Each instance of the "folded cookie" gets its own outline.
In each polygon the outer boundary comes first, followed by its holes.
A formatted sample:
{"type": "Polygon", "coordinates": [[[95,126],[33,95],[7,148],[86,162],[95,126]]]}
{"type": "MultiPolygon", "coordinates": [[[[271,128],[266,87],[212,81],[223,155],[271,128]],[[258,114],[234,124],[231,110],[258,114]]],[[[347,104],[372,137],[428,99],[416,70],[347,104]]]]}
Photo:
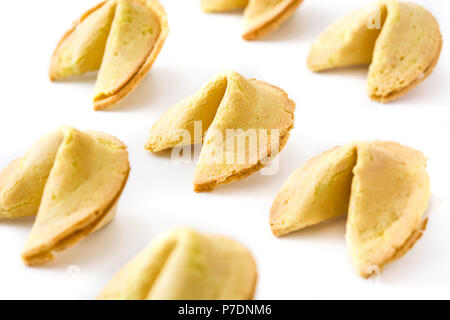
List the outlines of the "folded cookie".
{"type": "Polygon", "coordinates": [[[127,180],[129,169],[128,154],[125,145],[117,139],[109,135],[93,131],[82,132],[70,127],[63,127],[44,136],[22,157],[14,161],[0,173],[0,218],[13,218],[37,215],[36,219],[22,253],[22,258],[27,265],[38,265],[53,259],[53,252],[62,250],[74,244],[112,220],[118,200],[127,180]]]}
{"type": "Polygon", "coordinates": [[[330,150],[310,160],[294,172],[284,185],[274,201],[270,215],[270,224],[273,232],[277,237],[305,228],[338,216],[348,214],[346,238],[354,264],[361,275],[366,278],[371,275],[375,266],[380,268],[390,261],[399,257],[412,247],[424,229],[427,221],[422,219],[427,207],[430,195],[429,179],[426,170],[426,160],[421,152],[392,142],[357,142],[330,150]]]}
{"type": "Polygon", "coordinates": [[[99,70],[95,86],[93,101],[95,110],[104,109],[114,104],[134,89],[149,70],[160,52],[167,36],[168,31],[167,16],[161,4],[156,0],[110,0],[101,3],[86,12],[62,38],[58,44],[51,59],[50,72],[50,80],[59,80],[93,71],[99,70]]]}
{"type": "Polygon", "coordinates": [[[116,274],[99,295],[97,299],[161,300],[244,300],[253,298],[257,277],[256,264],[250,252],[240,244],[224,237],[212,235],[204,235],[187,228],[178,228],[164,234],[155,239],[152,243],[116,274]]]}
{"type": "Polygon", "coordinates": [[[245,8],[244,15],[244,29],[242,37],[246,40],[254,40],[267,34],[274,30],[287,19],[288,19],[302,2],[304,0],[202,0],[202,8],[204,12],[220,12],[240,8],[245,8]]]}
{"type": "Polygon", "coordinates": [[[252,79],[248,80],[235,72],[227,72],[219,75],[197,92],[166,111],[152,127],[146,147],[149,151],[156,152],[182,145],[188,145],[202,142],[203,135],[207,130],[194,177],[194,191],[200,191],[212,190],[217,185],[241,179],[260,169],[283,148],[289,136],[289,132],[293,126],[295,104],[283,90],[264,82],[252,79]],[[196,131],[196,122],[201,127],[196,131]]]}
{"type": "Polygon", "coordinates": [[[438,23],[431,13],[420,6],[412,3],[405,3],[394,0],[382,0],[374,5],[357,11],[331,25],[318,39],[311,49],[308,58],[308,67],[314,71],[322,71],[342,67],[357,65],[370,65],[368,80],[368,93],[371,98],[380,102],[387,102],[398,98],[402,96],[429,76],[438,62],[442,46],[442,38],[438,23]]]}

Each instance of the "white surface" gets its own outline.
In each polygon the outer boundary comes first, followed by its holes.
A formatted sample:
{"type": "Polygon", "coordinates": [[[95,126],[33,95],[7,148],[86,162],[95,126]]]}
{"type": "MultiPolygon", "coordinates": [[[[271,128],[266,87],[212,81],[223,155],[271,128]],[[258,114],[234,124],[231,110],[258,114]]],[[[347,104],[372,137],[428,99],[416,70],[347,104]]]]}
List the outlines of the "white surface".
{"type": "Polygon", "coordinates": [[[202,14],[198,0],[162,0],[169,15],[170,32],[166,44],[151,71],[137,89],[111,111],[93,112],[91,104],[93,79],[76,82],[50,83],[47,75],[50,56],[59,38],[72,22],[98,0],[49,1],[3,0],[0,5],[0,33],[2,42],[0,54],[0,121],[0,167],[4,167],[14,158],[20,156],[43,134],[61,125],[107,132],[117,136],[128,145],[132,170],[127,186],[122,195],[117,216],[112,224],[58,255],[54,262],[39,268],[25,268],[20,258],[20,253],[34,219],[0,221],[0,298],[93,299],[116,271],[152,240],[155,235],[177,225],[188,225],[202,231],[223,234],[236,239],[248,246],[256,258],[260,275],[256,293],[257,299],[304,298],[450,298],[450,204],[449,183],[450,92],[448,88],[450,70],[449,45],[450,1],[418,0],[437,16],[444,36],[444,46],[440,62],[431,77],[401,100],[384,106],[370,101],[366,93],[366,68],[315,74],[308,71],[305,64],[309,47],[319,33],[334,20],[372,1],[350,0],[306,0],[293,17],[263,41],[247,42],[240,39],[242,17],[241,13],[219,14],[202,14]],[[271,233],[268,222],[269,209],[276,194],[291,172],[311,157],[324,150],[357,139],[378,139],[393,140],[420,149],[428,156],[433,195],[429,212],[430,224],[424,236],[404,258],[387,266],[379,280],[361,280],[352,267],[344,241],[345,219],[326,223],[278,240],[271,233]],[[151,155],[144,148],[149,130],[164,110],[196,90],[219,72],[228,69],[274,84],[286,90],[297,103],[295,128],[281,156],[279,174],[272,176],[253,175],[242,181],[218,188],[212,193],[197,194],[192,191],[193,165],[173,165],[168,155],[151,155]]]}

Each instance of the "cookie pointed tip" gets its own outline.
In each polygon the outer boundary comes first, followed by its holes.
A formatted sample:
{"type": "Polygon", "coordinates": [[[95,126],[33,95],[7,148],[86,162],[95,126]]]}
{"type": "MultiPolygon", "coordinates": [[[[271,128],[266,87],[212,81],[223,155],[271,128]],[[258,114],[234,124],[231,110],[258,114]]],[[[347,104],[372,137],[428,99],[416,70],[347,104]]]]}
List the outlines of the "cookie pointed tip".
{"type": "Polygon", "coordinates": [[[93,110],[96,111],[103,111],[108,108],[109,105],[104,103],[100,100],[95,100],[94,98],[93,105],[93,110]]]}
{"type": "Polygon", "coordinates": [[[193,191],[197,193],[210,192],[214,190],[215,186],[214,184],[199,183],[195,183],[194,181],[193,191]]]}
{"type": "Polygon", "coordinates": [[[246,41],[254,41],[258,39],[253,33],[245,33],[243,34],[242,35],[242,39],[246,41]]]}

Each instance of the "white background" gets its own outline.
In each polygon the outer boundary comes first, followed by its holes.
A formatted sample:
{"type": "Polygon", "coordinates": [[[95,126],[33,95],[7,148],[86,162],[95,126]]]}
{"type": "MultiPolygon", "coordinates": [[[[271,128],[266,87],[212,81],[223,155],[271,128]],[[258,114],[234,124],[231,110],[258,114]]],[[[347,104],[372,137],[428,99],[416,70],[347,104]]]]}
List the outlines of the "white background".
{"type": "Polygon", "coordinates": [[[132,170],[113,223],[57,256],[55,261],[39,268],[24,267],[19,255],[33,222],[32,218],[0,221],[0,298],[65,299],[93,299],[115,272],[159,234],[174,226],[189,225],[201,231],[226,235],[240,241],[250,249],[257,260],[259,279],[255,299],[351,298],[450,298],[450,161],[449,140],[450,134],[449,45],[450,2],[442,0],[418,0],[437,16],[444,37],[444,46],[440,61],[432,76],[401,100],[385,105],[370,101],[366,92],[367,67],[314,75],[304,66],[310,45],[324,28],[336,19],[372,0],[306,0],[289,21],[260,42],[246,42],[240,39],[242,16],[240,12],[224,14],[203,14],[198,0],[162,0],[169,17],[170,31],[166,44],[152,69],[138,88],[110,111],[94,112],[90,103],[95,77],[73,82],[51,83],[48,78],[49,60],[57,41],[74,20],[98,0],[35,1],[2,0],[0,4],[0,168],[21,155],[43,134],[62,125],[107,132],[120,138],[128,145],[132,170]],[[387,266],[377,281],[362,280],[352,267],[344,240],[345,218],[330,222],[278,239],[271,234],[268,219],[271,203],[286,178],[306,160],[323,150],[358,139],[379,139],[396,141],[423,151],[428,158],[433,195],[429,210],[430,224],[424,236],[404,258],[387,266]],[[295,127],[280,159],[280,170],[276,176],[263,176],[259,173],[239,182],[219,187],[212,193],[195,194],[192,190],[192,178],[195,165],[174,165],[168,152],[161,155],[150,154],[143,148],[151,126],[167,108],[198,89],[222,70],[235,70],[246,76],[266,81],[285,89],[297,105],[295,127]]]}

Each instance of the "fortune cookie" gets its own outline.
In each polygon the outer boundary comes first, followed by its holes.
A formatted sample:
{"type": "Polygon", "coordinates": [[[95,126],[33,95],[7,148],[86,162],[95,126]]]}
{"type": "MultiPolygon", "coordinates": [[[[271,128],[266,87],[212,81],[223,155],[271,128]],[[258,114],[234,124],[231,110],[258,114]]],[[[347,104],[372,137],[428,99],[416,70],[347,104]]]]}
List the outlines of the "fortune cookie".
{"type": "Polygon", "coordinates": [[[271,229],[276,236],[282,236],[288,233],[308,227],[338,216],[347,214],[346,239],[353,262],[361,276],[368,277],[378,268],[382,268],[385,264],[401,256],[409,250],[420,237],[426,225],[427,220],[423,218],[430,196],[429,179],[426,170],[426,159],[421,152],[392,142],[358,142],[332,149],[310,160],[292,174],[281,189],[272,206],[270,216],[271,229]]]}
{"type": "Polygon", "coordinates": [[[101,3],[86,12],[62,38],[59,42],[51,59],[50,72],[50,80],[59,80],[93,71],[98,70],[93,99],[94,109],[99,110],[105,109],[117,102],[133,90],[140,82],[151,67],[163,46],[168,33],[167,17],[163,7],[157,0],[110,0],[101,3]]]}
{"type": "Polygon", "coordinates": [[[108,300],[116,299],[127,300],[244,300],[253,299],[257,278],[256,264],[250,252],[239,243],[221,236],[211,235],[204,235],[187,228],[177,228],[158,237],[145,249],[116,274],[99,295],[97,299],[108,300]]]}
{"type": "Polygon", "coordinates": [[[53,251],[61,251],[73,245],[91,233],[99,229],[111,221],[115,214],[117,202],[128,178],[129,169],[128,154],[125,145],[117,139],[109,135],[90,131],[82,132],[70,127],[63,127],[44,136],[22,157],[13,161],[9,166],[0,173],[0,220],[4,218],[16,218],[37,215],[36,219],[22,253],[22,258],[27,265],[37,265],[53,260],[53,251]]]}
{"type": "Polygon", "coordinates": [[[175,147],[197,143],[202,144],[202,136],[206,133],[194,177],[194,191],[206,191],[211,190],[220,184],[227,183],[244,178],[260,169],[284,147],[289,136],[289,131],[293,128],[295,104],[282,89],[255,79],[248,80],[234,71],[221,74],[213,79],[200,90],[169,109],[159,118],[152,128],[145,148],[152,152],[156,152],[175,147]],[[200,129],[196,129],[196,124],[200,124],[200,129]]]}
{"type": "Polygon", "coordinates": [[[394,0],[382,0],[374,5],[357,11],[331,25],[318,39],[312,47],[310,51],[307,64],[310,69],[317,72],[342,67],[358,65],[370,65],[368,79],[368,93],[372,99],[381,102],[387,102],[398,98],[402,96],[429,76],[438,62],[442,46],[442,38],[438,23],[431,13],[420,6],[412,3],[405,3],[394,0]]]}
{"type": "Polygon", "coordinates": [[[245,8],[244,15],[244,29],[242,37],[246,40],[254,40],[267,34],[274,30],[293,14],[295,10],[301,4],[303,0],[202,0],[201,4],[204,12],[221,12],[241,8],[245,8]]]}

